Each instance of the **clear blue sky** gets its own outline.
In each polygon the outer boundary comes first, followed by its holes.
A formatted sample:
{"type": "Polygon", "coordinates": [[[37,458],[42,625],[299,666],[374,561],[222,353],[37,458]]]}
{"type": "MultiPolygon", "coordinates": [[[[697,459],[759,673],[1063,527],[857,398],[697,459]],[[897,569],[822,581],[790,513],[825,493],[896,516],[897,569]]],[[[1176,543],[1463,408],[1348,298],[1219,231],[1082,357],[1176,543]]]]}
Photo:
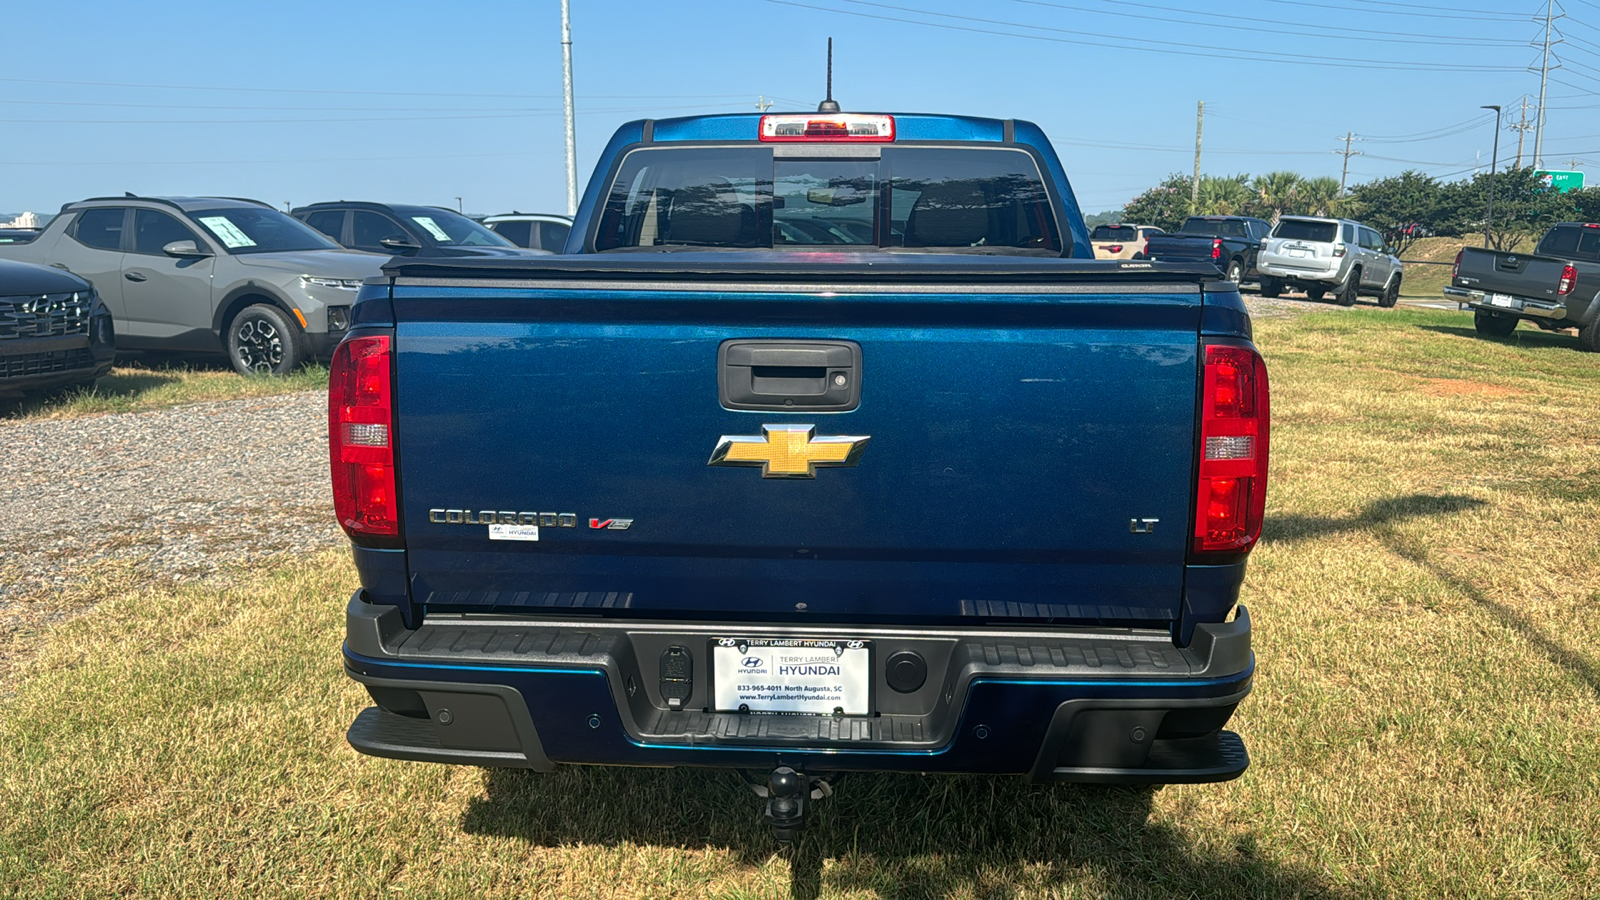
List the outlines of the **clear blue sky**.
{"type": "MultiPolygon", "coordinates": [[[[845,109],[946,112],[1034,119],[1056,140],[1085,211],[1114,209],[1163,176],[1192,167],[1196,100],[1206,100],[1204,171],[1213,175],[1291,169],[1307,175],[1339,175],[1343,133],[1356,133],[1351,183],[1412,168],[1453,178],[1489,162],[1494,118],[1479,105],[1501,103],[1512,126],[1525,93],[1536,98],[1544,0],[1275,0],[1115,2],[1111,0],[702,0],[572,0],[581,181],[614,127],[627,119],[753,109],[760,94],[789,109],[812,109],[822,93],[825,39],[835,37],[835,93],[845,109]]],[[[6,3],[0,80],[0,211],[49,210],[84,196],[122,192],[251,196],[276,204],[355,199],[465,206],[468,212],[563,210],[565,201],[558,0],[517,0],[165,4],[54,0],[6,3]]],[[[1594,180],[1600,171],[1600,1],[1566,0],[1545,135],[1547,169],[1577,157],[1594,180]]],[[[1515,156],[1517,131],[1501,133],[1501,160],[1515,156]]]]}

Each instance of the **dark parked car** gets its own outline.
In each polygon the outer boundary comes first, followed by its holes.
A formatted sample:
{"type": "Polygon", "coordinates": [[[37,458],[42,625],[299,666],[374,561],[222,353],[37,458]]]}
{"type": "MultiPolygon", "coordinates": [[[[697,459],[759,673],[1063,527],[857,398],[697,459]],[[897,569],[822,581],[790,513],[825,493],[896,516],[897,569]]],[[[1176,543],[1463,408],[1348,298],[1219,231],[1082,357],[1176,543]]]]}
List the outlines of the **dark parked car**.
{"type": "Polygon", "coordinates": [[[114,355],[114,334],[111,315],[89,282],[73,274],[48,266],[0,259],[0,396],[9,398],[66,387],[91,385],[110,370],[114,355]]]}
{"type": "Polygon", "coordinates": [[[542,252],[520,248],[488,228],[454,211],[438,207],[388,204],[370,202],[338,201],[293,208],[291,215],[349,249],[400,256],[521,256],[542,252]]]}

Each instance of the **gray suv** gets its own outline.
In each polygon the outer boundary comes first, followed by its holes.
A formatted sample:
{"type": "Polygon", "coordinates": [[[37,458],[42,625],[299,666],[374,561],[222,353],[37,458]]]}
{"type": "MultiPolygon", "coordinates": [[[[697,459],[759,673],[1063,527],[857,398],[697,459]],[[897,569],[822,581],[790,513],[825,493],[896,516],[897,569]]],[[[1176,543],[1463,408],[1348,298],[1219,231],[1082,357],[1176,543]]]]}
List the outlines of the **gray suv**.
{"type": "Polygon", "coordinates": [[[314,358],[328,358],[349,326],[349,312],[362,279],[378,275],[388,256],[345,250],[292,217],[256,201],[226,198],[155,198],[131,196],[68,203],[37,238],[27,243],[0,245],[0,257],[49,264],[89,280],[114,318],[117,349],[223,352],[238,372],[283,374],[314,358]]]}
{"type": "Polygon", "coordinates": [[[1375,296],[1382,307],[1393,307],[1398,300],[1404,267],[1377,231],[1352,220],[1298,216],[1282,216],[1261,246],[1257,261],[1262,295],[1276,298],[1287,288],[1304,289],[1313,302],[1331,292],[1341,305],[1352,306],[1360,294],[1375,296]]]}

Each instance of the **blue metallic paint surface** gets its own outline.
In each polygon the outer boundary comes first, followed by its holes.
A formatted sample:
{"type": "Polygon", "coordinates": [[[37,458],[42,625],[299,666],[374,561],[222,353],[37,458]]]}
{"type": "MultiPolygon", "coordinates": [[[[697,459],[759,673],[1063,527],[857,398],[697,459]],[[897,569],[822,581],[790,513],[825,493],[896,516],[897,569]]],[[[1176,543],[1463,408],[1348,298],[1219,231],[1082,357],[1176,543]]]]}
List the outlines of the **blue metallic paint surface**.
{"type": "Polygon", "coordinates": [[[555,762],[648,766],[771,767],[779,760],[812,771],[911,771],[953,773],[1017,774],[1031,771],[1054,711],[1061,703],[1076,699],[1198,699],[1228,697],[1249,688],[1255,666],[1228,678],[1185,681],[1090,680],[1060,681],[976,679],[972,682],[951,741],[941,748],[904,750],[878,748],[853,750],[845,743],[822,747],[741,746],[729,743],[693,744],[662,742],[629,733],[621,720],[612,687],[604,670],[420,664],[377,660],[345,651],[346,665],[354,672],[378,678],[511,686],[524,696],[545,753],[555,762]],[[988,726],[988,738],[978,738],[974,731],[979,723],[988,726]],[[590,716],[599,716],[600,728],[589,727],[590,716]]]}
{"type": "MultiPolygon", "coordinates": [[[[622,592],[635,612],[793,614],[803,603],[806,617],[954,618],[972,601],[1056,604],[1055,618],[1092,622],[1172,620],[1180,610],[1190,497],[1198,293],[830,296],[460,289],[401,287],[396,292],[402,502],[415,601],[432,592],[622,592]],[[861,343],[864,361],[861,408],[851,413],[729,412],[717,402],[716,355],[721,340],[749,338],[841,338],[861,343]],[[787,421],[815,424],[819,433],[872,436],[858,468],[820,470],[815,480],[764,480],[755,469],[707,467],[716,438],[787,421]],[[633,518],[628,532],[543,528],[539,543],[487,541],[486,527],[429,523],[429,508],[571,512],[580,518],[633,518]],[[1147,516],[1172,524],[1152,535],[1129,534],[1128,520],[1147,516]],[[834,325],[791,324],[821,317],[834,325]]],[[[456,596],[455,604],[516,603],[510,596],[456,596]]]]}

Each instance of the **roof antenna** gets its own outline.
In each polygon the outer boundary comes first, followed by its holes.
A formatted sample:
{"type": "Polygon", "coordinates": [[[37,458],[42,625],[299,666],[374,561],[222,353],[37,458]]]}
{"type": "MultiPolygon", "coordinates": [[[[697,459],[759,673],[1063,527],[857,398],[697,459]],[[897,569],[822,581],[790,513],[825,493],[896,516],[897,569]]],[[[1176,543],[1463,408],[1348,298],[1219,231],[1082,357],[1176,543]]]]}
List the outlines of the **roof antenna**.
{"type": "Polygon", "coordinates": [[[828,37],[827,69],[827,98],[819,104],[817,111],[824,113],[839,113],[842,107],[832,98],[832,38],[828,37]]]}

